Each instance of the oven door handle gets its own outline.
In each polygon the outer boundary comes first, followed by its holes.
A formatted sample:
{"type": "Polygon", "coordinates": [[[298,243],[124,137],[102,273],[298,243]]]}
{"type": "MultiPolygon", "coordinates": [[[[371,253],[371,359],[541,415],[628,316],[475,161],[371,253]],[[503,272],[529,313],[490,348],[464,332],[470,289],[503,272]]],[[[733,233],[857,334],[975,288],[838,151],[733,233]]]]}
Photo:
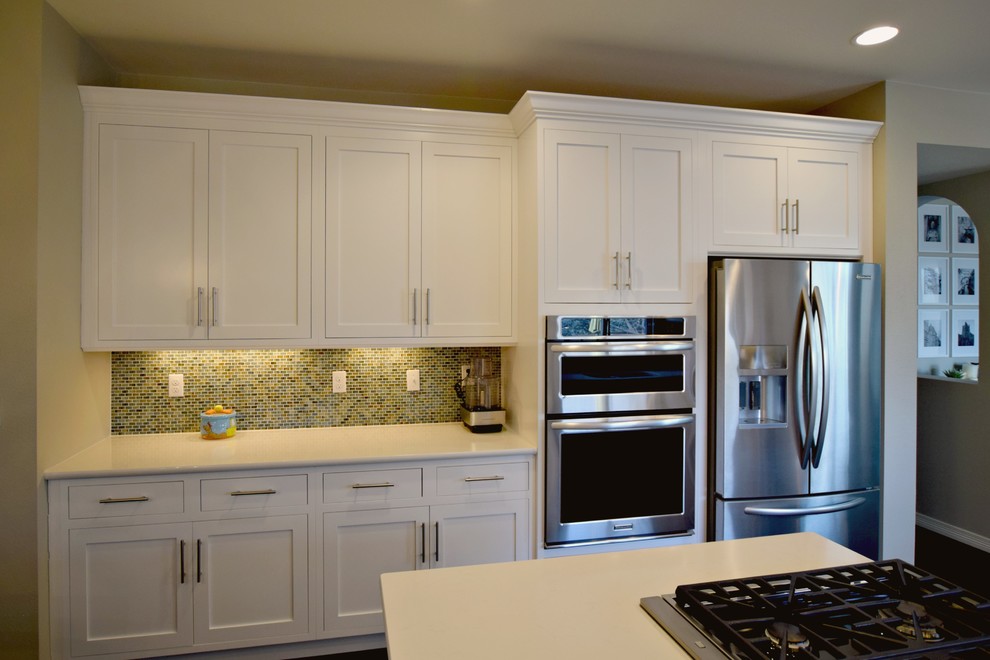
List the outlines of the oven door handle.
{"type": "Polygon", "coordinates": [[[854,508],[867,502],[865,498],[853,498],[853,499],[831,505],[817,507],[803,508],[752,507],[744,507],[744,513],[748,515],[787,517],[824,514],[842,511],[854,508]]]}
{"type": "Polygon", "coordinates": [[[551,421],[550,426],[551,430],[577,431],[620,430],[628,430],[662,428],[681,426],[695,422],[694,415],[658,415],[654,416],[643,416],[632,418],[566,420],[551,421]]]}
{"type": "Polygon", "coordinates": [[[594,352],[599,353],[606,352],[613,353],[640,352],[657,353],[680,352],[694,350],[695,346],[694,341],[658,341],[654,342],[594,342],[561,344],[555,343],[549,344],[549,350],[553,353],[585,353],[594,352]]]}

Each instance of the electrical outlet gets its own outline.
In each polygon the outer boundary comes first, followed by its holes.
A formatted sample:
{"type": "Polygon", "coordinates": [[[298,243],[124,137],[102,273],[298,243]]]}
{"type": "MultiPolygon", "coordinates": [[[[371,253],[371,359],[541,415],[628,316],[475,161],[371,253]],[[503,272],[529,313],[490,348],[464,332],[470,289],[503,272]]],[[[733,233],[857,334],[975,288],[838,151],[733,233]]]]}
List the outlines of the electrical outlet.
{"type": "Polygon", "coordinates": [[[347,376],[346,371],[332,371],[332,392],[337,393],[342,393],[347,391],[347,376]]]}
{"type": "Polygon", "coordinates": [[[178,397],[184,397],[184,378],[182,374],[170,374],[168,378],[168,396],[173,398],[178,397]]]}
{"type": "Polygon", "coordinates": [[[420,391],[420,373],[418,369],[411,369],[406,371],[406,377],[407,391],[420,391]]]}

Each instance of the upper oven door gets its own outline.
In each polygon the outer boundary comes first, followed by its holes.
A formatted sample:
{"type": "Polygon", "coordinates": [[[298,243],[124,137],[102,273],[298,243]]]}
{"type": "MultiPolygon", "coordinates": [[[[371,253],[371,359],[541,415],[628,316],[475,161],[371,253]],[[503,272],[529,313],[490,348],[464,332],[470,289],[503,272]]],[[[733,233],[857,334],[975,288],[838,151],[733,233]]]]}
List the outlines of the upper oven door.
{"type": "Polygon", "coordinates": [[[695,407],[695,343],[690,340],[646,340],[638,341],[547,342],[547,415],[593,413],[619,413],[683,409],[695,407]]]}

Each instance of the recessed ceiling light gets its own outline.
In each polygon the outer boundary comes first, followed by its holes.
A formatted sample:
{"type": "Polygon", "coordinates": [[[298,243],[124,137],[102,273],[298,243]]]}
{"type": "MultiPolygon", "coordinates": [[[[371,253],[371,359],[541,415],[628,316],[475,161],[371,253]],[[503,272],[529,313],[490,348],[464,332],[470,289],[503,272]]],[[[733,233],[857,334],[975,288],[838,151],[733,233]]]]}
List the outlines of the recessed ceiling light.
{"type": "Polygon", "coordinates": [[[854,38],[854,42],[858,45],[863,45],[863,46],[880,44],[894,38],[899,32],[898,28],[891,26],[879,26],[867,30],[861,33],[854,38]]]}

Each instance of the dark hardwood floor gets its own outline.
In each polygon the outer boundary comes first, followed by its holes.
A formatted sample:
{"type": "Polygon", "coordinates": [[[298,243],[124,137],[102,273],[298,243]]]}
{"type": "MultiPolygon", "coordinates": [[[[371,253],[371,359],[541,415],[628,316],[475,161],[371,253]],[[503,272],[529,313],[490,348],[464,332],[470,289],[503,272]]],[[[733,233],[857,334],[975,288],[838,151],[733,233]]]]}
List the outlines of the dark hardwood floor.
{"type": "Polygon", "coordinates": [[[957,585],[985,597],[990,598],[990,554],[968,545],[946,537],[921,527],[916,527],[916,548],[915,565],[957,585]]]}

